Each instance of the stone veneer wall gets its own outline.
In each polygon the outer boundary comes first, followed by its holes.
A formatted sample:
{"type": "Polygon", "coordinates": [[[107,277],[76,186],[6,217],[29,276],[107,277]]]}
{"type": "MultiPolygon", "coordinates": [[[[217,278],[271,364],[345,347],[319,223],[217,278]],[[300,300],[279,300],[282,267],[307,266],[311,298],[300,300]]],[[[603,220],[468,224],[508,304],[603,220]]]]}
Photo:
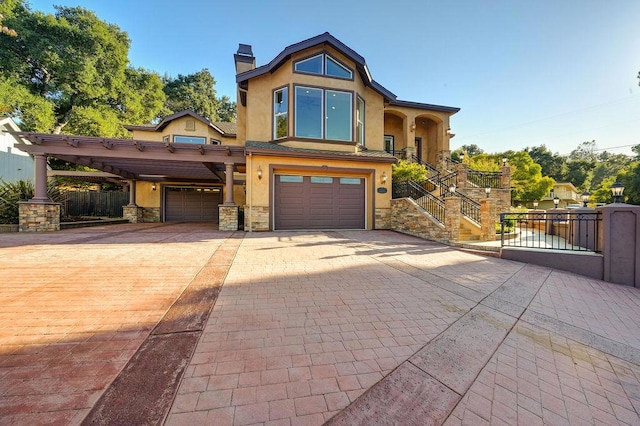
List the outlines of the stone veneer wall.
{"type": "Polygon", "coordinates": [[[142,222],[143,208],[136,206],[130,206],[126,205],[128,206],[123,206],[123,218],[128,220],[131,223],[135,223],[142,222]]]}
{"type": "Polygon", "coordinates": [[[251,208],[247,205],[245,205],[244,214],[245,225],[244,228],[245,231],[269,231],[269,206],[251,206],[251,208]]]}
{"type": "Polygon", "coordinates": [[[446,241],[446,236],[445,227],[434,219],[427,213],[422,210],[414,201],[409,198],[391,199],[391,209],[389,221],[390,228],[396,231],[434,241],[446,241]]]}
{"type": "Polygon", "coordinates": [[[60,230],[60,221],[61,203],[45,203],[19,202],[19,232],[41,232],[56,231],[60,230]]]}
{"type": "Polygon", "coordinates": [[[153,222],[160,222],[160,208],[158,207],[142,207],[142,222],[148,223],[153,222]]]}
{"type": "Polygon", "coordinates": [[[219,205],[219,231],[238,231],[238,211],[239,207],[236,205],[231,206],[219,205]]]}
{"type": "Polygon", "coordinates": [[[374,229],[391,229],[390,221],[391,223],[391,209],[375,209],[375,224],[374,229]]]}

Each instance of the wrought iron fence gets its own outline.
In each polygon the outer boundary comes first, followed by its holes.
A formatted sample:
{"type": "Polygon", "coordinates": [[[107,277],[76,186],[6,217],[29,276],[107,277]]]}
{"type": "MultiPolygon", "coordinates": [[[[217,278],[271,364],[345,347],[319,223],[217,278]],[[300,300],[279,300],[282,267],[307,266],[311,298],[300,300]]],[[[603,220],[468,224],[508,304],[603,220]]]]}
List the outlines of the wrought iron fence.
{"type": "Polygon", "coordinates": [[[547,212],[500,213],[501,239],[502,247],[521,247],[541,249],[600,252],[602,248],[598,247],[598,232],[601,221],[601,213],[596,211],[562,212],[547,212]]]}
{"type": "Polygon", "coordinates": [[[493,188],[501,188],[501,182],[502,172],[491,172],[481,171],[470,169],[467,172],[467,180],[477,187],[484,188],[488,187],[493,188]]]}
{"type": "Polygon", "coordinates": [[[86,216],[93,217],[123,217],[123,206],[129,203],[129,194],[121,191],[66,191],[62,208],[62,215],[65,217],[86,216]]]}
{"type": "Polygon", "coordinates": [[[402,198],[407,197],[411,198],[422,208],[434,217],[438,221],[444,224],[445,216],[445,205],[443,200],[435,196],[414,182],[410,181],[393,183],[392,188],[392,194],[393,198],[402,198]]]}
{"type": "Polygon", "coordinates": [[[463,194],[459,192],[455,194],[461,198],[461,213],[465,216],[473,221],[479,225],[481,223],[480,210],[480,204],[474,200],[463,194]]]}

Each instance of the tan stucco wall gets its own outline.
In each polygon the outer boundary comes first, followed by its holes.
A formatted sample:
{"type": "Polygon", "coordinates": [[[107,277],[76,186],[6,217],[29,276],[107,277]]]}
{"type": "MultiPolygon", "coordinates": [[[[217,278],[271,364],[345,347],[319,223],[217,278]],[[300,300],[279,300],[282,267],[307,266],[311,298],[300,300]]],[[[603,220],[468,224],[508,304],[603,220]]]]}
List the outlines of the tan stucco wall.
{"type": "MultiPolygon", "coordinates": [[[[272,74],[266,74],[253,79],[249,83],[246,109],[238,102],[238,140],[244,139],[254,141],[271,141],[273,129],[273,90],[286,86],[289,93],[289,139],[282,143],[287,146],[300,148],[327,149],[338,151],[353,151],[353,144],[330,143],[320,140],[318,142],[294,140],[294,122],[295,118],[294,97],[295,85],[305,85],[353,92],[352,103],[355,112],[356,96],[360,96],[365,102],[365,145],[370,149],[382,151],[384,107],[382,96],[364,85],[355,68],[355,64],[339,53],[331,48],[325,49],[318,47],[293,56],[289,61],[272,74]],[[298,73],[293,73],[293,62],[324,51],[351,68],[354,73],[354,80],[349,80],[298,73]],[[241,129],[246,119],[246,134],[241,129]]],[[[354,141],[356,124],[354,112],[352,126],[354,141]]]]}
{"type": "Polygon", "coordinates": [[[273,175],[278,174],[310,175],[319,176],[348,176],[365,178],[366,210],[366,229],[374,229],[374,209],[390,209],[391,195],[391,164],[387,163],[332,160],[320,159],[308,159],[284,157],[261,156],[254,153],[247,162],[247,204],[253,207],[272,207],[270,197],[274,196],[270,191],[270,186],[273,187],[274,180],[273,175]],[[380,180],[383,173],[387,175],[387,182],[383,185],[380,180]],[[385,187],[388,191],[383,194],[375,190],[380,187],[385,187]],[[262,171],[262,179],[258,179],[257,173],[259,167],[262,171]]]}
{"type": "Polygon", "coordinates": [[[222,144],[229,145],[244,145],[244,142],[240,143],[236,138],[223,136],[223,135],[205,123],[192,117],[181,117],[171,122],[161,131],[156,131],[152,129],[146,130],[140,130],[136,129],[132,131],[134,140],[149,141],[162,141],[165,136],[169,136],[172,143],[174,135],[200,137],[207,137],[207,143],[210,143],[211,138],[221,141],[222,144]],[[195,130],[186,130],[186,124],[189,119],[195,121],[195,130]]]}

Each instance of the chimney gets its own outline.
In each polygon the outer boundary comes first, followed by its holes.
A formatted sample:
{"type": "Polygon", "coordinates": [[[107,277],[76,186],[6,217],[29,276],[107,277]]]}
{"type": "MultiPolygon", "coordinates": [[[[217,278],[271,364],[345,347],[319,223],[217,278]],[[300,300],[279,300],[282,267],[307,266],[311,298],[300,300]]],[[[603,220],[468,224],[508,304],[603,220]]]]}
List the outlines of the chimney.
{"type": "Polygon", "coordinates": [[[255,58],[253,54],[251,45],[240,44],[237,52],[234,56],[236,71],[236,75],[256,68],[255,58]]]}

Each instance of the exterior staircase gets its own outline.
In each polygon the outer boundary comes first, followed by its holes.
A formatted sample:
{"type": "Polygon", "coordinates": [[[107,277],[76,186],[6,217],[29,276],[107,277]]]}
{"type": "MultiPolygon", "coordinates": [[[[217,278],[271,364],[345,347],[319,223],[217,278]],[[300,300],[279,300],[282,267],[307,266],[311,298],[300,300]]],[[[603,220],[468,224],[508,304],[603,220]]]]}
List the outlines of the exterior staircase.
{"type": "MultiPolygon", "coordinates": [[[[468,169],[458,165],[455,170],[440,170],[415,156],[411,156],[410,160],[424,166],[427,170],[427,179],[423,182],[416,182],[412,181],[393,183],[393,198],[410,198],[414,202],[418,209],[426,213],[426,218],[435,224],[429,227],[428,235],[433,235],[433,228],[439,226],[442,231],[442,241],[457,242],[479,241],[486,238],[491,238],[489,229],[495,227],[495,222],[482,224],[480,197],[484,198],[484,187],[500,188],[501,180],[501,172],[482,172],[468,169]],[[452,198],[454,207],[460,206],[459,214],[455,214],[448,218],[447,211],[447,204],[451,208],[452,198]],[[456,233],[450,230],[459,228],[456,233]]],[[[491,215],[485,214],[485,220],[492,220],[491,215]]]]}

